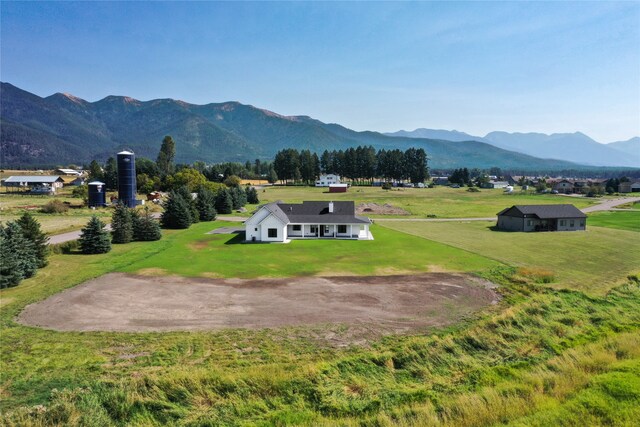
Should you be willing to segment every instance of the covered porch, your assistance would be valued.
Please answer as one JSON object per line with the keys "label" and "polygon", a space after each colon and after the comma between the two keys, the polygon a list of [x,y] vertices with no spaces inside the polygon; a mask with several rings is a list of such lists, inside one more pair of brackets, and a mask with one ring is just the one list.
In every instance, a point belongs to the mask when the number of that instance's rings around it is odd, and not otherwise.
{"label": "covered porch", "polygon": [[369,230],[369,224],[287,224],[287,237],[290,239],[345,239],[368,240],[374,240]]}

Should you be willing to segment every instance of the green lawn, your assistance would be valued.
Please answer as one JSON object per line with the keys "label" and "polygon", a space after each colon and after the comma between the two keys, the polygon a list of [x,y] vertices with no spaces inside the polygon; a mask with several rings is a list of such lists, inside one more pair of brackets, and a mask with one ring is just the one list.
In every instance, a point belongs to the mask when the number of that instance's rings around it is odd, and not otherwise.
{"label": "green lawn", "polygon": [[199,223],[173,237],[171,246],[158,254],[127,265],[120,271],[153,274],[176,274],[186,276],[233,277],[243,278],[304,276],[311,275],[382,275],[432,271],[479,271],[498,266],[498,262],[479,255],[428,240],[410,236],[373,225],[371,231],[374,237],[374,241],[332,240],[295,240],[287,244],[247,244],[237,235],[213,235],[205,233],[219,226],[240,225],[236,223],[215,222],[215,226],[210,223]]}
{"label": "green lawn", "polygon": [[640,231],[640,210],[636,211],[609,211],[595,212],[588,215],[588,224],[591,226],[596,226],[635,231]]}
{"label": "green lawn", "polygon": [[640,271],[640,239],[638,234],[632,231],[595,227],[589,222],[587,232],[524,233],[492,231],[493,223],[482,221],[472,222],[402,222],[383,222],[385,227],[422,237],[467,250],[512,266],[524,267],[540,271],[550,271],[556,279],[550,285],[559,288],[570,288],[592,293],[602,293],[619,283],[631,273]]}
{"label": "green lawn", "polygon": [[570,203],[580,208],[596,203],[596,200],[584,198],[570,198],[558,195],[545,194],[541,195],[517,191],[511,194],[506,194],[500,189],[483,189],[476,193],[468,192],[466,188],[460,188],[456,189],[447,187],[427,188],[423,189],[415,188],[400,188],[387,191],[377,187],[350,187],[347,193],[328,193],[326,188],[304,187],[283,187],[278,186],[265,188],[259,195],[261,203],[272,202],[280,200],[290,203],[297,203],[307,200],[354,200],[356,204],[364,202],[383,204],[387,203],[405,209],[414,217],[425,217],[430,214],[443,218],[490,217],[505,208],[517,204],[547,204]]}

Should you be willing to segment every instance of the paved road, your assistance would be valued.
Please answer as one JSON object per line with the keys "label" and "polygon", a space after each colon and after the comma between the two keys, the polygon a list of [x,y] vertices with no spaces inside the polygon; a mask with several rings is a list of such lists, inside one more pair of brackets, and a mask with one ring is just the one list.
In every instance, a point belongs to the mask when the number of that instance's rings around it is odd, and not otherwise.
{"label": "paved road", "polygon": [[[76,231],[74,231],[61,234],[54,235],[49,237],[49,244],[57,244],[64,243],[70,241],[79,239],[81,233],[80,229]],[[111,231],[111,227],[108,223],[105,228],[106,230]]]}
{"label": "paved road", "polygon": [[614,210],[615,206],[618,206],[623,204],[636,202],[640,202],[640,197],[624,197],[626,198],[612,199],[608,199],[599,204],[587,207],[582,209],[582,212],[587,213],[599,211]]}

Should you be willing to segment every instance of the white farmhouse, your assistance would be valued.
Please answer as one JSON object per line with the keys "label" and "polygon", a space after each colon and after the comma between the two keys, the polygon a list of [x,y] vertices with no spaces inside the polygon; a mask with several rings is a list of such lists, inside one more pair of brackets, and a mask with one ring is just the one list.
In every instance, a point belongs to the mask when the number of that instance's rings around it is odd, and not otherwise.
{"label": "white farmhouse", "polygon": [[288,242],[292,239],[339,239],[374,240],[368,228],[371,223],[371,219],[355,215],[355,205],[353,201],[326,202],[322,201],[305,201],[301,204],[271,203],[261,206],[249,219],[245,221],[246,241],[261,242]]}
{"label": "white farmhouse", "polygon": [[333,184],[340,184],[340,177],[339,175],[331,174],[324,174],[326,175],[321,175],[317,181],[315,182],[315,186],[318,187],[328,187]]}

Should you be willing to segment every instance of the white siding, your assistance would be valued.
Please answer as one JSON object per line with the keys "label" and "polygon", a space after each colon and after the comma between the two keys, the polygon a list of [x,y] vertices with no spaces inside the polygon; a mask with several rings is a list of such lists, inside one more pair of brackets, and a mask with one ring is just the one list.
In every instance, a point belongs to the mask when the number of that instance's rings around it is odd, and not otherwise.
{"label": "white siding", "polygon": [[[286,225],[282,224],[279,220],[272,215],[270,215],[262,221],[258,228],[260,233],[259,241],[270,242],[283,242],[287,240],[286,231]],[[269,237],[269,229],[275,229],[277,233],[277,237]]]}

